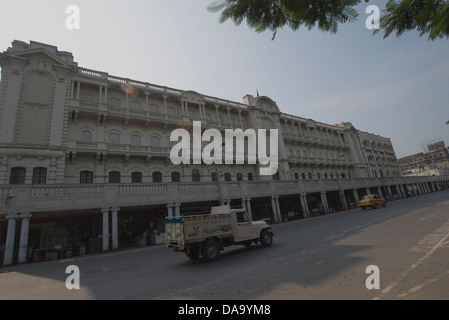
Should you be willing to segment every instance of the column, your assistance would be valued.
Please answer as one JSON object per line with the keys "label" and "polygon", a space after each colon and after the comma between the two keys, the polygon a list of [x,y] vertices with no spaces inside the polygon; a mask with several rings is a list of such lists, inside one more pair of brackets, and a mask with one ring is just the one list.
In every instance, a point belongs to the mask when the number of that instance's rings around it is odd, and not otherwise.
{"label": "column", "polygon": [[79,100],[80,100],[80,87],[81,83],[79,80],[77,83],[77,90],[76,99]]}
{"label": "column", "polygon": [[174,204],[168,204],[167,207],[167,214],[168,218],[173,218],[173,210]]}
{"label": "column", "polygon": [[118,211],[120,211],[120,208],[111,208],[112,219],[112,248],[113,250],[118,249]]}
{"label": "column", "polygon": [[102,219],[103,223],[102,232],[103,230],[103,251],[108,251],[109,249],[109,208],[105,208],[101,210],[102,215],[103,215]]}
{"label": "column", "polygon": [[392,200],[393,196],[392,195],[392,191],[390,185],[387,185],[387,192],[389,196],[390,200]]}
{"label": "column", "polygon": [[360,200],[359,198],[357,189],[354,189],[353,192],[354,197],[355,201],[356,208],[357,207],[360,205],[358,204]]}
{"label": "column", "polygon": [[246,212],[246,199],[243,198],[241,201],[242,205],[242,210],[243,208]]}
{"label": "column", "polygon": [[102,94],[103,88],[100,84],[99,88],[99,92],[98,103],[101,104],[102,102]]}
{"label": "column", "polygon": [[219,113],[218,109],[219,109],[218,105],[215,105],[216,111],[217,122],[219,126],[221,126],[219,117]]}
{"label": "column", "polygon": [[383,194],[380,185],[378,188],[377,186],[379,196],[382,197],[383,197]]}
{"label": "column", "polygon": [[324,210],[326,214],[329,213],[329,209],[327,201],[326,192],[321,192],[321,201],[324,208]]}
{"label": "column", "polygon": [[275,196],[272,196],[271,199],[272,208],[273,212],[273,216],[276,224],[278,221],[277,210],[275,202]]}
{"label": "column", "polygon": [[27,262],[28,241],[29,229],[29,224],[30,218],[33,216],[30,214],[20,214],[19,218],[23,219],[22,221],[20,239],[19,250],[18,259],[18,263],[23,263]]}
{"label": "column", "polygon": [[107,104],[108,104],[108,86],[105,86],[104,91],[104,103]]}
{"label": "column", "polygon": [[230,113],[230,109],[228,106],[227,111],[228,115],[228,119],[231,129],[232,127],[232,122]]}
{"label": "column", "polygon": [[14,241],[15,241],[16,221],[19,217],[19,215],[7,215],[6,218],[8,221],[7,234],[5,246],[4,259],[3,265],[12,265],[13,263]]}
{"label": "column", "polygon": [[278,219],[279,222],[282,222],[282,218],[279,202],[279,196],[275,196],[275,202],[277,211]]}
{"label": "column", "polygon": [[302,209],[304,213],[304,217],[310,217],[310,215],[307,202],[307,197],[306,199],[307,194],[302,192],[300,197]]}
{"label": "column", "polygon": [[340,193],[340,198],[343,206],[343,210],[347,210],[348,208],[347,201],[346,203],[346,198],[344,192],[344,190],[341,190]]}
{"label": "column", "polygon": [[176,203],[174,204],[175,208],[175,217],[181,217],[180,212],[180,208],[181,204],[180,203]]}
{"label": "column", "polygon": [[247,198],[247,211],[251,218],[252,218],[252,213],[251,202],[251,198]]}

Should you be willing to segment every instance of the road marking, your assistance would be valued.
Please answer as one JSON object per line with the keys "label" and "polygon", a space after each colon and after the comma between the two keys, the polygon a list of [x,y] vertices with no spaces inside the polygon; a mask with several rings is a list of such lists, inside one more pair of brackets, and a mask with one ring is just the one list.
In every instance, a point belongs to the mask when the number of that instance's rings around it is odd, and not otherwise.
{"label": "road marking", "polygon": [[[419,259],[400,275],[399,280],[396,281],[387,286],[384,290],[382,290],[381,294],[372,299],[377,301],[387,294],[402,280],[415,269],[425,260],[431,256],[437,249],[447,244],[447,240],[449,237],[449,232],[447,232],[434,246],[430,248],[430,249],[424,256]],[[449,226],[449,219],[443,226],[436,230],[437,231],[443,230],[447,230],[446,227]],[[435,239],[435,234],[431,234],[427,236],[421,241],[425,239],[429,240],[430,238]],[[425,285],[421,285],[409,290],[415,290],[415,292],[421,289]]]}

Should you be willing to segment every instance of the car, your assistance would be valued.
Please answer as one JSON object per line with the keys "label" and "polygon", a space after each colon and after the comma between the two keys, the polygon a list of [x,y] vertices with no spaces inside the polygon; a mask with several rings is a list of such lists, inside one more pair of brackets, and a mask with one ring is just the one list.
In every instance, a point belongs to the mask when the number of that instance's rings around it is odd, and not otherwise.
{"label": "car", "polygon": [[378,195],[379,194],[371,194],[369,195],[365,195],[359,202],[359,206],[364,210],[368,207],[375,208],[379,206],[387,207],[386,206],[386,200]]}

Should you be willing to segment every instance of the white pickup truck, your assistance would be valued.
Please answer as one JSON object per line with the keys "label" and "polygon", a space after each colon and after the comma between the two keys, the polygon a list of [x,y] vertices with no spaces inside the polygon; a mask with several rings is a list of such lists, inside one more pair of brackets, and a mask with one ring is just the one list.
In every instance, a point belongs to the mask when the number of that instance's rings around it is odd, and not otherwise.
{"label": "white pickup truck", "polygon": [[224,206],[212,207],[211,214],[176,217],[170,217],[166,219],[166,246],[177,251],[185,252],[190,259],[197,259],[202,256],[206,261],[211,261],[217,259],[224,248],[233,245],[244,245],[249,247],[254,243],[261,243],[262,246],[266,247],[271,245],[273,241],[273,235],[270,224],[269,226],[266,221],[253,221],[244,209],[231,209],[229,205]]}

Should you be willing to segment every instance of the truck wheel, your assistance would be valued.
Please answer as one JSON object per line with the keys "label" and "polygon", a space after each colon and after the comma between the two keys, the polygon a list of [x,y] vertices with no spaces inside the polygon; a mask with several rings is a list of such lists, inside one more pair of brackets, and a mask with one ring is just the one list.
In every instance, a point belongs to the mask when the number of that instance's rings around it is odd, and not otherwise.
{"label": "truck wheel", "polygon": [[209,241],[204,244],[202,252],[203,256],[206,261],[211,261],[215,260],[219,257],[220,253],[220,248],[219,244],[215,241]]}
{"label": "truck wheel", "polygon": [[260,237],[260,241],[263,247],[267,247],[271,245],[273,241],[273,237],[271,232],[267,230],[263,230],[261,233]]}

